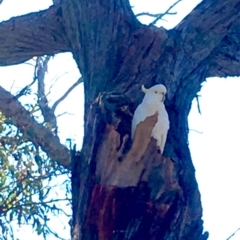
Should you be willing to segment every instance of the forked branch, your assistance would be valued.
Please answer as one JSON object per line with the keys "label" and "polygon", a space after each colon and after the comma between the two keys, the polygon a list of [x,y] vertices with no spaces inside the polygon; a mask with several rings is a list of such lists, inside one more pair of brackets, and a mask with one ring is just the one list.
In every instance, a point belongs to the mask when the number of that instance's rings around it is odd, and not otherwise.
{"label": "forked branch", "polygon": [[38,104],[43,116],[44,120],[44,121],[50,129],[54,131],[55,134],[57,134],[57,124],[55,112],[57,107],[72,91],[78,85],[83,82],[83,78],[81,77],[54,103],[52,107],[49,106],[49,104],[45,90],[45,74],[47,73],[48,69],[48,63],[51,57],[51,56],[47,55],[47,56],[38,57],[36,61],[35,69],[34,74],[34,79],[36,79],[38,83],[37,93],[38,99]]}
{"label": "forked branch", "polygon": [[146,12],[144,12],[136,14],[136,17],[145,16],[147,16],[155,18],[149,25],[154,25],[160,20],[164,20],[163,17],[167,15],[175,15],[178,13],[176,12],[171,12],[171,11],[178,3],[182,1],[183,0],[179,0],[177,1],[173,4],[163,13],[153,14]]}

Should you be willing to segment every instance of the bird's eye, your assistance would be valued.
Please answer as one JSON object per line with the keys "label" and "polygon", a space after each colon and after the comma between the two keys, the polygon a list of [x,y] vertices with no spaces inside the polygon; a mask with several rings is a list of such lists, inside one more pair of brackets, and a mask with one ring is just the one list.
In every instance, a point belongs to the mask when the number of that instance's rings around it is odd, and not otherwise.
{"label": "bird's eye", "polygon": [[157,91],[154,92],[157,94]]}

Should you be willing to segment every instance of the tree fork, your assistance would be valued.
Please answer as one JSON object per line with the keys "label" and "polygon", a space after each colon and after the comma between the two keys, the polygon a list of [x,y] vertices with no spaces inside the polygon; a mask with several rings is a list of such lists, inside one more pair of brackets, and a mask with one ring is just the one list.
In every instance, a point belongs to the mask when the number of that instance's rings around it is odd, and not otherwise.
{"label": "tree fork", "polygon": [[[81,176],[78,203],[74,203],[77,209],[73,209],[73,239],[144,239],[192,239],[201,240],[206,239],[207,235],[202,235],[203,230],[202,221],[202,210],[198,188],[190,155],[187,142],[188,129],[187,118],[191,106],[191,102],[199,88],[202,78],[187,91],[188,97],[183,99],[180,92],[186,93],[184,89],[189,88],[177,80],[179,89],[169,88],[169,96],[166,103],[169,112],[171,125],[169,133],[169,139],[166,145],[165,158],[158,154],[155,141],[150,139],[148,125],[142,127],[147,133],[142,140],[147,140],[144,147],[140,144],[135,145],[139,151],[145,148],[143,155],[138,156],[138,160],[134,161],[128,154],[137,151],[131,151],[133,145],[130,138],[131,122],[133,111],[140,102],[143,96],[139,89],[142,83],[149,87],[160,82],[168,86],[172,86],[171,79],[165,79],[163,73],[170,74],[172,61],[162,62],[169,58],[175,61],[172,57],[174,50],[178,51],[178,47],[172,37],[164,29],[148,28],[143,26],[134,32],[129,39],[125,50],[120,57],[122,64],[115,65],[115,77],[109,80],[109,70],[104,71],[96,78],[100,81],[89,88],[90,81],[85,84],[85,129],[81,163],[82,167],[76,175]],[[84,79],[93,79],[96,73],[86,74],[82,71]],[[197,70],[187,78],[196,77]],[[105,57],[101,56],[103,62]],[[182,70],[181,74],[186,74]],[[195,94],[191,94],[193,89]],[[151,118],[149,122],[154,122]]]}
{"label": "tree fork", "polygon": [[[62,3],[47,10],[15,18],[0,24],[0,40],[4,43],[0,47],[0,65],[8,65],[23,62],[33,56],[71,51],[84,78],[85,98],[85,114],[84,141],[81,155],[74,161],[73,174],[73,221],[72,234],[74,240],[87,239],[187,239],[202,240],[207,238],[207,234],[202,234],[202,210],[197,183],[188,145],[188,126],[187,119],[192,101],[201,87],[201,83],[208,77],[215,76],[240,75],[239,48],[239,0],[204,0],[174,29],[167,31],[165,29],[145,26],[139,23],[132,13],[128,0],[80,0],[63,1]],[[156,151],[155,142],[148,137],[150,126],[143,126],[145,148],[140,149],[143,153],[132,148],[136,142],[131,143],[130,134],[131,115],[143,96],[139,91],[142,83],[148,87],[158,83],[164,83],[168,89],[166,104],[170,120],[170,128],[164,154],[160,156]],[[154,117],[148,120],[154,124]],[[137,156],[138,161],[132,161]],[[34,36],[34,42],[30,36]]]}
{"label": "tree fork", "polygon": [[[73,210],[73,239],[169,239],[193,239],[200,240],[208,238],[202,232],[202,211],[199,192],[187,143],[188,131],[187,117],[191,106],[191,102],[199,88],[202,78],[186,92],[187,84],[181,86],[178,81],[179,89],[169,88],[169,96],[166,103],[170,117],[171,126],[169,133],[169,139],[166,146],[165,157],[158,155],[155,142],[150,140],[150,136],[142,135],[151,142],[145,146],[146,150],[136,163],[128,154],[132,146],[130,136],[132,113],[141,100],[144,94],[140,92],[141,83],[149,87],[160,82],[171,87],[171,79],[165,79],[161,73],[165,72],[169,76],[171,62],[163,62],[163,58],[170,58],[174,52],[167,49],[178,49],[171,37],[164,29],[149,28],[143,27],[133,32],[123,56],[121,65],[116,65],[118,68],[116,76],[106,85],[100,85],[96,82],[94,89],[101,89],[98,97],[95,90],[91,91],[85,86],[86,95],[85,110],[85,130],[81,164],[82,168],[77,175],[81,177],[78,202],[73,205],[78,207]],[[196,73],[200,71],[196,70],[187,78],[196,77]],[[99,83],[107,81],[98,75]],[[186,98],[181,97],[181,93],[188,94]],[[144,149],[141,144],[136,148]],[[146,130],[146,125],[142,130]]]}

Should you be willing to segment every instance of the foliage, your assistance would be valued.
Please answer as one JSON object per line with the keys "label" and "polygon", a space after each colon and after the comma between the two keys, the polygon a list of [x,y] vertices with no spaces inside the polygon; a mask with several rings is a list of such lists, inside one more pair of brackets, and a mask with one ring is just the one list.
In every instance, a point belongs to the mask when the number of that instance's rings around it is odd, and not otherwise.
{"label": "foliage", "polygon": [[[16,128],[11,120],[7,118],[0,112],[0,201],[0,239],[15,239],[15,230],[16,226],[31,225],[38,235],[42,235],[46,239],[47,234],[52,234],[57,237],[62,238],[49,226],[50,220],[52,215],[58,216],[62,214],[69,218],[70,201],[70,171],[62,167],[54,160],[47,157],[45,153],[41,151],[40,147],[26,140],[25,135]],[[33,115],[39,114],[39,108],[37,103],[35,104],[26,104],[24,107]],[[32,93],[29,90],[24,92],[24,95]],[[60,185],[64,187],[61,195]],[[46,121],[42,123],[47,128]],[[64,208],[69,211],[65,213]]]}

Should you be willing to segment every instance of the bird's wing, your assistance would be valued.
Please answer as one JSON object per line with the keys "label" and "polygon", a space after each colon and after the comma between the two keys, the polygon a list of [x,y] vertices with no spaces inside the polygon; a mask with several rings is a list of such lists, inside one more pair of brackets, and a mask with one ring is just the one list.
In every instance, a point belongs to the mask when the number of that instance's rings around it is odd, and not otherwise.
{"label": "bird's wing", "polygon": [[143,103],[139,105],[136,109],[134,113],[134,115],[132,121],[132,138],[133,138],[136,127],[138,124],[146,119],[146,117],[154,115],[156,112],[156,110],[150,107],[146,104]]}

